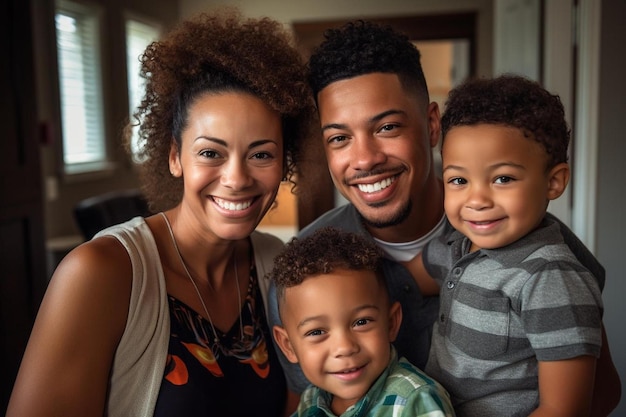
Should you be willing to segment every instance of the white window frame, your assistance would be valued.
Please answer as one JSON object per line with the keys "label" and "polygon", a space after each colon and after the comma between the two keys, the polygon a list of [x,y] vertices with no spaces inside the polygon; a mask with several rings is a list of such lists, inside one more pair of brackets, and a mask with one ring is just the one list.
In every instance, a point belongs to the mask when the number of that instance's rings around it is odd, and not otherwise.
{"label": "white window frame", "polygon": [[129,107],[129,119],[132,126],[131,135],[131,149],[133,162],[140,163],[141,161],[138,155],[140,148],[138,132],[138,126],[134,126],[137,122],[133,115],[140,104],[145,92],[145,80],[140,77],[140,63],[139,58],[146,48],[150,43],[159,39],[163,32],[162,25],[144,17],[128,12],[125,15],[125,34],[126,46],[128,99]]}
{"label": "white window frame", "polygon": [[[57,0],[55,7],[55,28],[58,64],[59,68],[59,85],[61,118],[63,169],[65,174],[80,174],[89,172],[110,170],[112,165],[107,151],[101,56],[101,8],[95,5],[64,0]],[[59,15],[68,16],[78,22],[76,26],[79,30],[80,41],[66,48],[60,47],[64,42],[77,40],[70,37],[63,37]]]}

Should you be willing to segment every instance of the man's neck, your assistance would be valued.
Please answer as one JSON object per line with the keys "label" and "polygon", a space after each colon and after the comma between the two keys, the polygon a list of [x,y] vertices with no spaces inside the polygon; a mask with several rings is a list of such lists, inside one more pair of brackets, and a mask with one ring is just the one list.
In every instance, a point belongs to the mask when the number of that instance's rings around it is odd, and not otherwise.
{"label": "man's neck", "polygon": [[437,226],[444,214],[443,197],[443,184],[439,178],[434,178],[430,186],[424,188],[424,191],[418,201],[413,201],[412,207],[408,217],[400,223],[389,227],[379,228],[366,224],[365,227],[372,236],[383,241],[390,242],[408,242],[416,240],[427,234]]}

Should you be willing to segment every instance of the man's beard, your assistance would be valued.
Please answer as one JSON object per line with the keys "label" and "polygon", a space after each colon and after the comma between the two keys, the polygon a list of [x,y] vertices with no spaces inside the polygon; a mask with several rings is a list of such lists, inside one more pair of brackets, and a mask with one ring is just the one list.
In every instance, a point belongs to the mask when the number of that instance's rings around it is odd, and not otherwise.
{"label": "man's beard", "polygon": [[[377,221],[369,219],[365,217],[359,212],[362,222],[367,226],[380,229],[395,226],[400,224],[408,218],[412,208],[412,203],[410,199],[404,207],[403,207],[393,216],[389,219],[384,221]],[[369,205],[372,207],[376,207],[376,205]]]}

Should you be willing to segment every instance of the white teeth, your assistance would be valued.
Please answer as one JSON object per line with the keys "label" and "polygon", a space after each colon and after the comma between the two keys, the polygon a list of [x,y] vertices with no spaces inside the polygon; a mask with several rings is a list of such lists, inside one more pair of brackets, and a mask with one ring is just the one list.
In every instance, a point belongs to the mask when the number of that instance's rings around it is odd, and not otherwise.
{"label": "white teeth", "polygon": [[252,204],[252,200],[247,201],[243,202],[232,202],[215,197],[214,196],[214,201],[222,208],[226,210],[233,211],[238,211],[247,209]]}
{"label": "white teeth", "polygon": [[393,178],[388,178],[378,182],[371,184],[358,184],[358,187],[360,191],[367,193],[371,193],[379,191],[384,189],[388,187],[394,181],[395,177],[391,177]]}

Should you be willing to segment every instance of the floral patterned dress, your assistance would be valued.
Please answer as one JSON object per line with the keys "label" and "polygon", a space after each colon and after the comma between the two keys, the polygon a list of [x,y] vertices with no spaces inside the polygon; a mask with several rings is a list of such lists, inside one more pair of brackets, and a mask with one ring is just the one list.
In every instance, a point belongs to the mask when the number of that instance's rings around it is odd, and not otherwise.
{"label": "floral patterned dress", "polygon": [[155,417],[174,416],[249,416],[253,415],[274,416],[281,415],[286,398],[286,383],[273,346],[257,281],[256,269],[252,261],[246,299],[240,311],[244,337],[242,341],[239,319],[228,332],[223,333],[216,329],[220,341],[215,343],[211,325],[206,319],[176,298],[169,296],[171,330],[166,367],[155,410]]}

